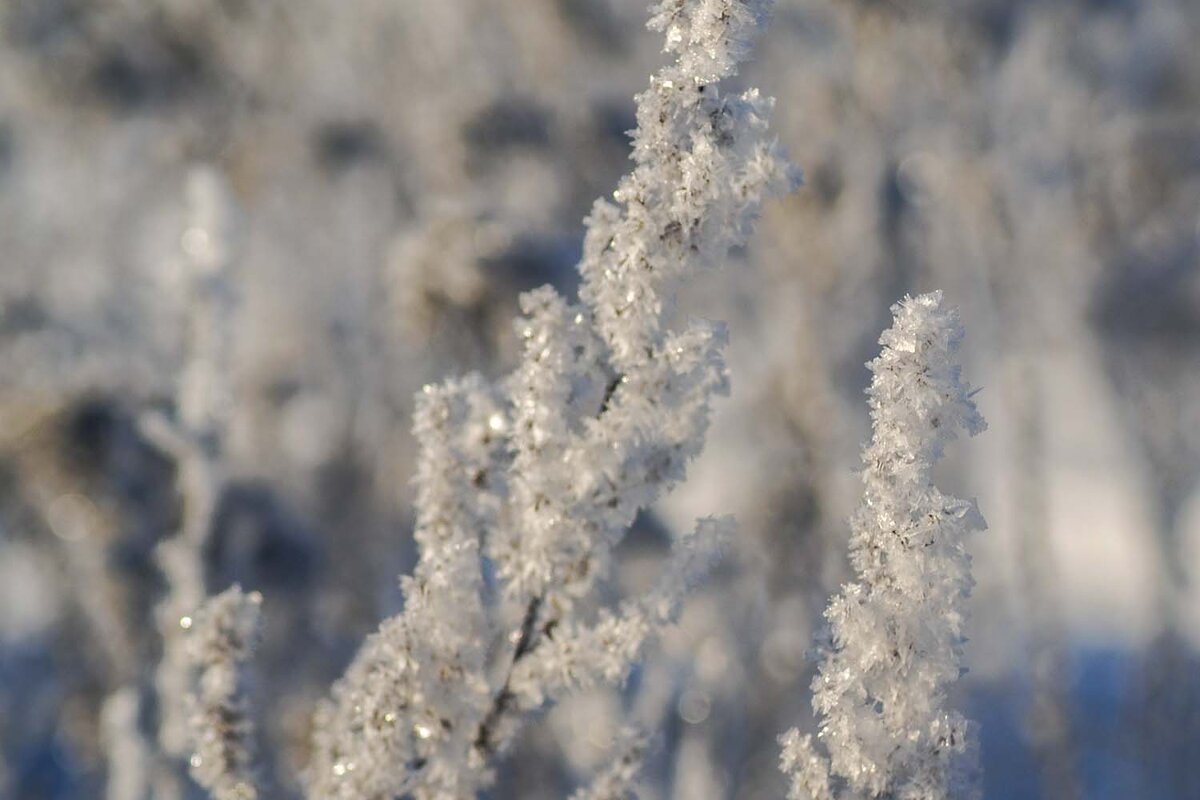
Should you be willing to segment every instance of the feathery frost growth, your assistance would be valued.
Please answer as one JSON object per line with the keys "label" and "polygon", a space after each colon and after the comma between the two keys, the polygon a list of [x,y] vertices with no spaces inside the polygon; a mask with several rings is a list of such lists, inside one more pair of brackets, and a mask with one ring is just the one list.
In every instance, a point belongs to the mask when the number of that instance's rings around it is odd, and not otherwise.
{"label": "feathery frost growth", "polygon": [[422,451],[416,478],[419,487],[416,538],[422,553],[414,574],[403,581],[406,603],[403,613],[384,622],[379,631],[370,637],[316,718],[316,758],[310,773],[310,793],[317,797],[380,798],[418,791],[418,783],[428,787],[422,797],[469,795],[473,773],[483,767],[471,731],[478,727],[491,699],[486,671],[486,641],[478,540],[480,530],[490,526],[486,491],[490,464],[498,449],[493,432],[501,419],[482,380],[473,378],[428,388],[419,401],[414,427]]}
{"label": "feathery frost growth", "polygon": [[[579,305],[571,304],[547,286],[522,297],[522,360],[511,378],[495,388],[474,377],[426,389],[415,420],[421,453],[417,478],[419,565],[404,585],[406,608],[371,636],[318,714],[309,783],[310,797],[346,800],[471,797],[491,780],[491,763],[508,748],[524,716],[574,689],[623,679],[647,640],[676,615],[681,595],[709,569],[731,527],[721,520],[702,520],[676,547],[657,588],[648,595],[589,620],[580,605],[610,568],[611,553],[641,510],[684,477],[685,464],[703,447],[712,396],[727,391],[722,326],[697,323],[682,331],[667,329],[664,319],[679,277],[723,258],[731,246],[743,244],[764,198],[794,188],[799,178],[766,134],[769,103],[755,91],[724,98],[713,83],[733,74],[770,7],[766,0],[669,0],[657,6],[651,26],[665,33],[676,63],[661,69],[638,99],[632,173],[621,181],[613,203],[600,200],[587,220]],[[484,562],[495,579],[484,581]]]}
{"label": "feathery frost growth", "polygon": [[985,428],[954,358],[963,333],[955,311],[943,308],[941,292],[906,299],[893,307],[894,325],[881,336],[882,353],[868,365],[874,377],[868,392],[873,424],[873,438],[864,452],[864,497],[852,520],[851,563],[857,578],[832,600],[826,612],[831,638],[812,686],[826,757],[817,752],[811,737],[792,729],[783,738],[782,768],[792,780],[792,800],[831,800],[835,798],[894,798],[898,800],[932,800],[975,797],[972,726],[959,712],[945,708],[945,693],[962,672],[964,604],[972,585],[965,535],[986,527],[974,503],[942,494],[932,483],[931,470],[958,429],[974,435]]}
{"label": "feathery frost growth", "polygon": [[246,594],[236,585],[204,603],[187,625],[187,650],[194,678],[192,691],[187,698],[193,754],[190,758],[191,775],[218,800],[255,800],[259,796],[255,772],[255,730],[248,707],[247,667],[258,639],[261,597],[256,591]]}
{"label": "feathery frost growth", "polygon": [[571,795],[570,800],[631,800],[636,797],[635,786],[650,744],[650,739],[646,732],[635,727],[625,727],[617,736],[610,762],[597,774],[589,784]]}

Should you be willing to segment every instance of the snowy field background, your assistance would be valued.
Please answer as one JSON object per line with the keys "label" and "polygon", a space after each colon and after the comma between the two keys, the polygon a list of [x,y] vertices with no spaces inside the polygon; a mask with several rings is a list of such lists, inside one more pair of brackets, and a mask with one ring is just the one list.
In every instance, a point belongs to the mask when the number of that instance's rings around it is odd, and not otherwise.
{"label": "snowy field background", "polygon": [[[101,708],[116,688],[148,682],[163,649],[152,620],[165,588],[153,554],[181,516],[172,462],[139,422],[152,412],[175,417],[180,384],[218,385],[226,484],[204,555],[209,590],[240,584],[265,596],[258,670],[271,797],[298,798],[313,708],[371,630],[403,604],[397,578],[414,567],[412,398],[426,383],[472,370],[500,377],[519,359],[518,294],[546,283],[573,294],[587,211],[627,170],[633,99],[664,58],[639,0],[0,0],[0,799],[126,798],[114,787]],[[806,178],[799,193],[768,204],[749,245],[731,254],[727,268],[688,280],[677,314],[727,321],[732,396],[720,400],[705,450],[680,488],[636,521],[602,600],[634,596],[650,585],[670,544],[703,515],[735,514],[741,530],[730,553],[620,690],[589,690],[558,705],[525,730],[487,797],[562,798],[603,763],[621,720],[635,718],[657,730],[643,775],[642,798],[783,798],[776,737],[794,724],[810,730],[811,649],[827,599],[847,577],[847,519],[859,497],[859,450],[870,431],[863,391],[893,301],[940,287],[966,326],[965,368],[989,431],[950,447],[941,485],[977,502],[990,527],[970,542],[976,581],[959,707],[980,723],[985,798],[1200,798],[1200,197],[1200,4],[1187,0],[782,0],[740,83],[777,98],[772,129]],[[213,262],[229,270],[221,329],[197,332],[192,266]],[[197,340],[214,335],[228,348],[217,375],[190,372]]]}

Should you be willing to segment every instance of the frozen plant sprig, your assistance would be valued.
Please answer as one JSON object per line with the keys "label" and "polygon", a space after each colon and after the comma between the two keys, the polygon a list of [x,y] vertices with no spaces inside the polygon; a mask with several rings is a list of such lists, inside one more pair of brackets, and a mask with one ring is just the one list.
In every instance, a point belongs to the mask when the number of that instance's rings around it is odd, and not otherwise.
{"label": "frozen plant sprig", "polygon": [[589,782],[571,795],[570,800],[631,800],[636,797],[635,789],[651,740],[647,733],[638,727],[629,726],[621,729],[616,737],[608,763]]}
{"label": "frozen plant sprig", "polygon": [[141,431],[174,461],[182,506],[179,530],[156,546],[155,557],[167,583],[167,593],[155,610],[157,625],[163,640],[163,653],[154,675],[160,711],[158,738],[163,752],[174,757],[182,757],[187,750],[186,712],[181,702],[190,685],[186,634],[194,619],[194,613],[207,597],[202,552],[209,535],[221,488],[221,480],[218,466],[198,443],[161,415],[149,414],[141,422]]}
{"label": "frozen plant sprig", "polygon": [[651,78],[649,89],[637,96],[637,128],[633,135],[633,171],[620,181],[612,202],[599,199],[588,218],[581,272],[580,304],[572,306],[547,288],[526,297],[525,355],[512,381],[514,472],[512,524],[502,529],[487,549],[504,580],[506,599],[524,608],[536,600],[547,624],[569,613],[576,599],[588,595],[598,575],[606,574],[611,547],[624,533],[638,509],[646,507],[683,477],[684,466],[700,450],[707,427],[711,398],[728,390],[722,353],[727,337],[720,323],[695,323],[680,332],[666,328],[665,317],[681,276],[723,260],[730,247],[744,244],[764,199],[794,189],[800,178],[766,131],[771,102],[754,90],[724,98],[715,82],[733,75],[772,4],[763,0],[669,0],[655,7],[652,28],[667,31],[667,48],[677,59]]}
{"label": "frozen plant sprig", "polygon": [[257,592],[244,593],[236,586],[206,600],[196,613],[187,630],[187,651],[193,676],[193,687],[187,696],[188,722],[192,753],[189,764],[192,777],[217,800],[255,800],[260,796],[255,773],[255,729],[249,707],[247,667],[258,639],[261,597]]}
{"label": "frozen plant sprig", "polygon": [[794,729],[782,737],[782,768],[791,780],[791,800],[887,798],[898,800],[957,800],[974,797],[974,726],[959,713],[946,707],[945,694],[961,674],[965,602],[973,584],[964,537],[986,527],[973,502],[944,495],[933,485],[931,471],[959,429],[974,435],[986,428],[955,358],[963,332],[955,311],[944,308],[941,292],[905,299],[893,307],[894,325],[881,336],[882,353],[868,365],[874,377],[867,393],[873,422],[873,438],[864,451],[863,499],[852,519],[851,562],[856,578],[834,597],[826,611],[831,640],[811,689],[825,756],[811,739]]}
{"label": "frozen plant sprig", "polygon": [[656,585],[647,595],[625,603],[618,612],[602,611],[597,621],[585,625],[572,620],[563,624],[563,629],[518,663],[513,672],[510,689],[523,706],[536,708],[571,691],[621,682],[653,633],[676,618],[682,598],[710,571],[737,530],[731,517],[699,519],[695,531],[677,545]]}
{"label": "frozen plant sprig", "polygon": [[479,532],[490,526],[491,504],[483,488],[502,440],[495,434],[502,418],[486,383],[476,376],[427,389],[419,399],[413,427],[421,450],[416,479],[418,485],[416,538],[422,555],[413,575],[403,580],[406,608],[371,635],[316,716],[314,757],[308,775],[310,797],[370,800],[411,794],[417,798],[470,796],[485,766],[473,751],[473,735],[491,699],[486,673],[487,622],[484,615],[479,550]]}
{"label": "frozen plant sprig", "polygon": [[[581,276],[581,298],[595,318],[594,327],[609,349],[618,378],[655,377],[649,365],[662,354],[669,335],[663,328],[663,311],[679,278],[700,266],[723,260],[730,247],[744,244],[764,198],[795,190],[801,177],[767,133],[769,115],[774,103],[754,89],[724,97],[716,83],[737,73],[737,65],[749,55],[749,45],[773,4],[767,0],[666,0],[655,7],[650,27],[667,33],[666,50],[677,58],[651,78],[650,88],[637,97],[637,128],[633,134],[633,171],[622,179],[611,201],[598,200],[589,218]],[[627,392],[636,395],[645,387],[633,385]]]}
{"label": "frozen plant sprig", "polygon": [[186,712],[180,701],[189,689],[187,649],[183,634],[195,611],[207,597],[203,553],[224,484],[220,454],[231,396],[227,378],[230,368],[230,330],[234,309],[230,257],[233,208],[224,178],[210,166],[194,167],[187,176],[187,225],[181,236],[181,275],[186,303],[186,364],[176,386],[176,418],[152,412],[141,418],[140,431],[174,462],[178,490],[182,505],[179,529],[159,544],[155,555],[167,583],[167,592],[155,612],[163,643],[163,654],[155,675],[160,714],[158,737],[163,752],[175,758],[184,755],[187,748]]}
{"label": "frozen plant sprig", "polygon": [[[800,178],[766,134],[770,102],[753,91],[725,98],[714,83],[732,75],[771,4],[766,0],[670,0],[657,6],[652,26],[667,33],[667,48],[677,59],[652,77],[650,89],[639,96],[632,169],[609,202],[600,200],[587,220],[579,304],[571,304],[547,286],[522,297],[522,361],[507,381],[492,389],[475,377],[428,389],[415,419],[421,454],[417,478],[419,566],[404,584],[406,608],[369,639],[318,713],[308,784],[309,797],[366,800],[472,797],[491,780],[491,764],[510,745],[526,715],[580,686],[622,681],[647,640],[676,616],[682,595],[708,570],[730,525],[706,519],[679,541],[657,590],[588,622],[578,609],[610,567],[612,550],[642,510],[684,477],[685,464],[703,447],[713,397],[728,390],[723,354],[727,336],[720,324],[694,324],[679,332],[666,327],[666,315],[680,277],[724,259],[730,247],[744,243],[764,198],[793,188]],[[481,607],[483,557],[493,569],[495,610]]]}

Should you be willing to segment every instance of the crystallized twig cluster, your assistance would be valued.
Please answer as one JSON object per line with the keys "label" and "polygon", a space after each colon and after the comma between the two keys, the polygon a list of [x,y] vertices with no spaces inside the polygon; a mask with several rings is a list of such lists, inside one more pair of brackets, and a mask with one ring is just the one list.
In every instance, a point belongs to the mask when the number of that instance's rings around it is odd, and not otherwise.
{"label": "crystallized twig cluster", "polygon": [[831,800],[835,798],[894,798],[898,800],[962,800],[976,795],[972,785],[974,737],[969,721],[945,706],[945,693],[961,674],[965,600],[973,584],[964,536],[985,526],[973,503],[942,494],[932,483],[931,470],[958,429],[974,435],[985,428],[954,358],[963,333],[956,312],[943,308],[940,291],[902,301],[893,307],[894,325],[881,336],[882,354],[868,365],[874,376],[868,391],[874,434],[864,453],[864,498],[852,520],[851,563],[857,578],[832,600],[826,612],[831,639],[813,683],[813,706],[820,720],[819,736],[828,757],[821,755],[810,738],[793,729],[783,739],[783,768],[792,780],[792,800]]}
{"label": "crystallized twig cluster", "polygon": [[[419,566],[404,584],[406,608],[371,636],[318,714],[308,789],[310,797],[367,800],[472,797],[491,780],[491,762],[508,747],[526,714],[581,686],[622,680],[646,641],[676,614],[680,597],[710,566],[731,526],[725,521],[705,520],[678,543],[657,590],[591,621],[581,618],[580,605],[610,568],[611,553],[637,515],[683,477],[686,464],[703,446],[712,396],[726,391],[723,327],[708,323],[670,331],[663,322],[679,277],[716,261],[744,240],[764,198],[792,188],[799,178],[766,134],[770,102],[753,91],[725,98],[714,84],[734,73],[771,4],[766,0],[669,0],[657,6],[651,26],[664,32],[676,62],[660,71],[639,98],[632,171],[620,184],[613,202],[599,201],[587,221],[580,304],[571,304],[548,287],[522,297],[523,357],[513,376],[496,388],[475,377],[430,388],[421,399],[415,427],[422,451],[417,477]],[[495,579],[483,580],[485,559]]]}

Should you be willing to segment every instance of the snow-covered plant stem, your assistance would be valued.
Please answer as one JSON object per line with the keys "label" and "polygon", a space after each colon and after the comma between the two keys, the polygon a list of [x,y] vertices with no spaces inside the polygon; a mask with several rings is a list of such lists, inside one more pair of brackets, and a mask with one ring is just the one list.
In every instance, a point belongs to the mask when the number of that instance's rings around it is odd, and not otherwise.
{"label": "snow-covered plant stem", "polygon": [[[320,711],[308,784],[310,797],[367,800],[472,797],[491,780],[491,764],[507,749],[527,714],[581,686],[622,680],[647,639],[676,615],[680,598],[709,568],[731,526],[722,520],[704,520],[678,543],[657,589],[595,619],[584,618],[579,608],[610,569],[611,553],[640,511],[683,478],[686,464],[703,447],[712,397],[728,389],[722,353],[727,336],[719,324],[694,324],[682,331],[667,329],[664,319],[680,277],[723,259],[731,246],[743,244],[764,197],[791,189],[799,178],[766,134],[769,101],[753,90],[725,98],[715,84],[734,73],[771,4],[766,0],[667,0],[656,7],[650,27],[663,32],[676,61],[655,75],[639,98],[632,171],[614,192],[616,203],[598,201],[587,221],[579,304],[571,304],[547,286],[522,297],[522,359],[512,377],[495,388],[474,377],[426,390],[414,426],[423,452],[417,474],[419,566],[404,584],[406,608],[370,638]],[[495,571],[494,589],[480,576],[483,557]]]}
{"label": "snow-covered plant stem", "polygon": [[944,308],[940,291],[904,300],[893,307],[894,325],[881,336],[882,354],[868,365],[874,376],[868,393],[873,425],[873,437],[863,454],[864,497],[852,520],[851,563],[856,576],[831,602],[826,613],[831,635],[813,684],[813,703],[826,756],[819,753],[811,738],[793,729],[783,737],[782,767],[792,782],[791,799],[884,798],[899,800],[960,800],[974,796],[973,727],[961,714],[946,707],[946,691],[961,675],[965,602],[972,585],[965,535],[985,527],[974,503],[942,494],[932,483],[932,468],[959,429],[974,435],[985,428],[954,358],[963,333],[955,311]]}

